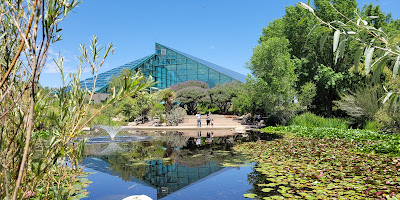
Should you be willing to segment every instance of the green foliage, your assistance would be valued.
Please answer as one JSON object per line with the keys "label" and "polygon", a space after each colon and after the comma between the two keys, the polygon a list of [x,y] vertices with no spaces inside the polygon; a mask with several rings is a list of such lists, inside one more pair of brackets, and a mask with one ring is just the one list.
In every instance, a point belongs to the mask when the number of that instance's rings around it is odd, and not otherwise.
{"label": "green foliage", "polygon": [[161,94],[161,100],[164,101],[165,108],[165,112],[169,112],[172,109],[174,101],[176,96],[174,92],[174,91],[170,90],[172,89],[167,88],[167,89],[162,90],[160,96]]}
{"label": "green foliage", "polygon": [[248,67],[256,77],[256,79],[249,77],[246,84],[240,89],[237,96],[234,100],[234,110],[240,113],[248,112],[254,115],[256,113],[269,113],[278,116],[280,123],[285,124],[293,113],[298,110],[298,106],[293,104],[296,95],[295,86],[295,81],[297,80],[297,76],[295,73],[295,62],[290,57],[289,41],[283,37],[272,37],[260,40],[261,44],[254,48],[252,58]]}
{"label": "green foliage", "polygon": [[137,100],[133,98],[129,97],[128,97],[118,102],[117,106],[116,111],[113,116],[115,116],[118,112],[118,114],[122,114],[123,117],[124,115],[124,121],[132,121],[136,118],[139,117],[139,109],[136,109],[136,106]]}
{"label": "green foliage", "polygon": [[[125,125],[123,122],[119,121],[115,121],[112,119],[116,116],[117,112],[118,112],[116,107],[115,106],[111,106],[107,108],[106,107],[103,111],[102,109],[101,113],[94,117],[88,124],[88,126],[101,125],[118,126]],[[99,106],[90,106],[90,107],[88,110],[86,118],[88,119],[90,118],[97,113],[100,112],[100,110]]]}
{"label": "green foliage", "polygon": [[154,117],[158,118],[162,123],[165,119],[164,118],[165,110],[165,106],[163,104],[159,103],[158,103],[154,105],[150,112],[150,117]]}
{"label": "green foliage", "polygon": [[298,99],[301,105],[305,107],[305,109],[306,111],[308,107],[311,106],[312,101],[316,94],[316,86],[315,84],[311,82],[308,82],[302,86],[301,87],[300,92],[298,95]]}
{"label": "green foliage", "polygon": [[[381,10],[379,5],[375,6],[371,3],[367,4],[365,4],[362,8],[361,12],[361,16],[365,18],[368,23],[369,24],[376,28],[379,28],[387,26],[387,22],[390,21],[390,17],[389,15],[385,15]],[[370,16],[374,16],[375,17],[370,17]]]}
{"label": "green foliage", "polygon": [[[272,106],[266,93],[264,93],[264,85],[262,80],[256,80],[249,76],[245,84],[241,85],[238,92],[237,97],[233,98],[233,110],[236,112],[241,114],[250,113],[253,115],[257,112],[267,112],[272,109]],[[263,102],[264,100],[268,100],[268,102]]]}
{"label": "green foliage", "polygon": [[202,103],[204,104],[199,104],[196,109],[197,109],[198,112],[203,113],[207,113],[212,112],[210,113],[216,114],[221,112],[219,108],[213,104],[209,103]]}
{"label": "green foliage", "polygon": [[191,80],[181,83],[176,84],[171,86],[170,89],[175,92],[180,91],[178,90],[184,89],[190,87],[197,87],[205,89],[208,89],[209,87],[207,83],[200,81],[196,81]]}
{"label": "green foliage", "polygon": [[342,98],[338,101],[334,101],[338,108],[346,112],[352,119],[353,123],[357,124],[362,127],[364,125],[369,121],[373,120],[381,105],[380,99],[382,95],[383,91],[378,87],[367,86],[365,87],[361,87],[355,90],[355,92],[342,93],[340,96]]}
{"label": "green foliage", "polygon": [[315,127],[326,128],[339,128],[344,129],[348,128],[348,125],[345,119],[335,118],[327,118],[321,117],[311,113],[307,112],[302,114],[295,117],[290,121],[290,125],[302,126],[311,128]]}
{"label": "green foliage", "polygon": [[[181,83],[171,86],[171,90],[175,91],[176,97],[176,101],[180,103],[187,111],[188,114],[195,114],[197,110],[197,105],[208,102],[210,101],[208,93],[208,86],[206,83],[199,81],[186,81],[188,82]],[[198,85],[198,86],[194,86],[194,85]]]}
{"label": "green foliage", "polygon": [[379,122],[375,121],[369,121],[365,124],[364,128],[365,130],[374,131],[376,131],[374,132],[378,131],[378,126]]}
{"label": "green foliage", "polygon": [[[333,107],[332,101],[339,99],[338,92],[336,92],[352,86],[356,77],[354,74],[349,74],[347,68],[349,66],[351,53],[345,56],[341,57],[335,61],[335,55],[332,51],[332,38],[328,30],[315,25],[317,21],[310,12],[297,5],[298,6],[287,6],[285,15],[280,19],[276,20],[263,30],[263,34],[260,38],[260,43],[275,37],[287,38],[288,42],[289,53],[295,66],[295,73],[297,77],[295,84],[296,92],[300,94],[304,84],[313,82],[316,87],[316,94],[312,99],[312,106],[308,106],[308,110],[328,117],[332,115]],[[336,1],[319,0],[313,2],[316,8],[312,11],[318,14],[325,19],[329,19],[341,17],[329,4],[331,2],[340,10],[346,13],[353,14],[353,11],[357,8],[357,4],[355,0]],[[353,45],[350,43],[342,43],[342,46]]]}
{"label": "green foliage", "polygon": [[297,76],[294,72],[294,66],[293,62],[290,58],[289,42],[286,38],[272,37],[265,41],[264,41],[258,46],[254,48],[254,52],[250,62],[249,68],[256,77],[263,80],[266,86],[265,88],[265,92],[270,94],[270,98],[274,98],[272,101],[276,104],[280,104],[280,105],[289,103],[293,101],[294,95],[294,84],[297,79]]}
{"label": "green foliage", "polygon": [[237,96],[238,90],[241,85],[242,84],[236,81],[234,82],[222,84],[223,85],[219,84],[209,90],[210,100],[211,98],[211,103],[217,106],[221,112],[225,113],[228,112],[228,111],[232,104],[232,99]]}
{"label": "green foliage", "polygon": [[399,125],[400,119],[400,109],[398,108],[394,111],[389,104],[384,104],[375,115],[374,119],[379,122],[378,127],[378,129],[385,132],[394,133],[398,134],[400,131],[400,123]]}
{"label": "green foliage", "polygon": [[152,97],[149,93],[145,92],[142,92],[138,94],[133,98],[131,97],[127,97],[117,104],[118,108],[118,113],[122,113],[125,118],[125,121],[133,121],[134,119],[146,116],[151,109],[152,103],[151,99]]}
{"label": "green foliage", "polygon": [[128,68],[123,68],[115,78],[113,74],[111,81],[109,83],[109,88],[115,88],[117,90],[121,89],[125,83],[126,80],[133,75],[132,70],[131,70]]}
{"label": "green foliage", "polygon": [[270,132],[268,131],[287,133],[295,133],[299,137],[310,137],[323,139],[324,138],[329,138],[344,139],[349,142],[356,141],[357,150],[368,153],[374,153],[393,154],[400,155],[400,134],[389,134],[379,133],[374,131],[355,129],[332,128],[328,128],[297,126],[287,126],[285,127],[266,127],[263,131]]}
{"label": "green foliage", "polygon": [[257,198],[272,199],[339,199],[343,198],[356,199],[370,199],[385,198],[390,196],[400,198],[400,191],[396,184],[400,181],[399,161],[398,157],[388,155],[368,154],[358,151],[360,147],[369,143],[334,138],[289,137],[283,139],[270,141],[262,141],[245,143],[235,146],[235,149],[249,155],[250,160],[259,164],[254,166],[254,171],[248,175],[249,183],[253,184],[253,189],[247,192],[257,195]]}
{"label": "green foliage", "polygon": [[[84,127],[104,110],[128,96],[134,96],[154,84],[150,78],[145,82],[139,73],[126,80],[123,86],[119,90],[115,90],[105,102],[97,107],[97,111],[88,116],[94,92],[89,90],[81,90],[80,77],[83,70],[83,61],[90,65],[94,79],[112,47],[112,44],[101,48],[95,35],[91,41],[91,49],[89,53],[85,45],[81,45],[80,50],[82,54],[76,73],[70,74],[68,82],[63,70],[63,58],[59,57],[55,62],[60,71],[63,86],[52,93],[43,93],[47,90],[40,90],[35,82],[40,78],[40,74],[34,71],[41,70],[40,66],[33,64],[36,60],[36,56],[28,57],[33,59],[28,61],[28,65],[33,71],[32,77],[22,77],[27,82],[13,79],[9,80],[4,88],[9,94],[4,93],[3,89],[0,89],[9,104],[5,106],[11,109],[4,113],[0,113],[3,117],[0,144],[1,154],[0,158],[2,165],[0,169],[0,198],[5,199],[72,199],[87,196],[82,189],[87,183],[79,184],[83,179],[78,178],[82,173],[82,168],[80,164],[84,157],[83,155],[85,140],[76,141],[76,138]],[[61,6],[68,10],[69,6],[63,4],[69,1],[57,1],[55,5],[50,6],[51,9]],[[47,52],[49,49],[41,49],[40,52]],[[35,51],[27,49],[27,53]],[[1,112],[7,110],[2,107]],[[31,86],[22,86],[27,83]],[[37,45],[33,44],[35,50]],[[52,14],[47,12],[47,16]]]}
{"label": "green foliage", "polygon": [[167,125],[172,126],[176,126],[183,121],[186,115],[186,110],[180,107],[174,107],[173,109],[166,113],[166,117],[165,118]]}
{"label": "green foliage", "polygon": [[[318,22],[317,26],[320,26],[324,29],[335,30],[333,41],[333,53],[335,53],[335,60],[344,57],[347,52],[345,53],[346,45],[342,45],[350,42],[353,43],[355,48],[350,50],[358,49],[355,58],[354,56],[355,71],[358,71],[358,65],[362,58],[361,53],[364,52],[364,69],[366,76],[372,72],[371,79],[374,82],[382,83],[383,81],[381,75],[387,64],[393,66],[392,70],[394,78],[398,74],[400,53],[398,34],[393,36],[391,30],[387,34],[381,26],[386,25],[386,21],[390,20],[390,16],[387,17],[381,12],[379,7],[373,7],[371,3],[363,8],[363,15],[359,15],[355,16],[351,13],[345,12],[339,9],[334,12],[347,17],[333,18],[325,18],[318,13],[314,12],[313,8],[303,3],[299,4],[313,14]],[[400,96],[398,90],[393,91],[388,91],[384,100],[384,102],[399,102]],[[334,9],[335,9],[335,5],[329,5]],[[365,16],[365,15],[373,14],[375,16]]]}
{"label": "green foliage", "polygon": [[344,77],[343,73],[339,72],[340,73],[336,73],[332,68],[324,66],[325,65],[319,65],[317,69],[317,73],[314,77],[314,79],[320,86],[321,87],[325,89],[336,88],[336,85],[343,81]]}

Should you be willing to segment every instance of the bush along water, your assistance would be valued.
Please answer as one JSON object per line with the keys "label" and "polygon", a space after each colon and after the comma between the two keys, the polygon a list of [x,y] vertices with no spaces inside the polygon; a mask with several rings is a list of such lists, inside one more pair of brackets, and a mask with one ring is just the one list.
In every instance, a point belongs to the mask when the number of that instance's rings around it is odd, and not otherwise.
{"label": "bush along water", "polygon": [[289,124],[292,125],[302,126],[311,127],[317,127],[336,128],[341,128],[345,129],[349,127],[348,126],[346,119],[336,118],[327,118],[321,117],[309,112],[302,114],[295,117],[291,120]]}

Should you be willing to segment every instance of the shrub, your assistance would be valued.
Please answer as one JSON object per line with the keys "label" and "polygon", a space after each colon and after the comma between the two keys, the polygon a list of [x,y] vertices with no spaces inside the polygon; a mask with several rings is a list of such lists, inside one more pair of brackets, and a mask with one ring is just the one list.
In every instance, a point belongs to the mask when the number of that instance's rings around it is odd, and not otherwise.
{"label": "shrub", "polygon": [[165,107],[163,104],[159,103],[157,105],[156,103],[150,111],[150,117],[155,117],[160,119],[160,121],[164,121]]}
{"label": "shrub", "polygon": [[200,104],[196,107],[196,108],[198,112],[203,113],[208,113],[210,112],[214,114],[216,113],[220,113],[220,109],[214,105],[210,103],[202,103]]}
{"label": "shrub", "polygon": [[364,129],[367,130],[374,131],[378,131],[378,128],[379,122],[375,121],[369,121],[365,124]]}
{"label": "shrub", "polygon": [[376,121],[378,121],[378,129],[385,132],[398,133],[400,132],[400,110],[398,107],[395,111],[394,109],[390,107],[389,103],[388,103],[384,105],[383,105],[380,110],[376,113],[375,118]]}
{"label": "shrub", "polygon": [[371,87],[363,87],[356,90],[355,92],[343,93],[340,96],[340,100],[335,102],[339,109],[345,111],[351,118],[352,123],[358,127],[362,127],[369,121],[373,120],[375,115],[381,107],[381,104],[379,100],[382,96],[382,89],[378,86],[374,87],[370,86]]}
{"label": "shrub", "polygon": [[166,117],[165,118],[167,125],[172,126],[176,126],[183,121],[185,116],[186,116],[186,110],[184,108],[178,107],[174,107],[170,112],[166,113]]}
{"label": "shrub", "polygon": [[295,117],[291,120],[289,124],[292,125],[302,126],[307,127],[315,127],[336,128],[348,129],[348,125],[345,119],[335,118],[326,118],[318,116],[309,112],[307,112]]}

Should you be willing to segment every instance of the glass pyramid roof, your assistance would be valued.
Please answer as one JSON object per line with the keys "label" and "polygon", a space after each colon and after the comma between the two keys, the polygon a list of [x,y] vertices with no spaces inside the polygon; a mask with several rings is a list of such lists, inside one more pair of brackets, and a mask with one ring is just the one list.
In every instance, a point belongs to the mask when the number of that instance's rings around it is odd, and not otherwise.
{"label": "glass pyramid roof", "polygon": [[214,87],[217,84],[221,84],[237,80],[237,81],[244,82],[246,81],[246,76],[229,69],[220,66],[201,59],[177,50],[165,46],[158,43],[156,43],[156,50],[155,54],[150,55],[105,72],[98,74],[96,83],[94,88],[94,82],[93,78],[88,78],[80,82],[81,84],[81,88],[90,90],[94,89],[96,93],[106,93],[108,89],[108,85],[112,78],[118,76],[122,69],[127,68],[131,70],[141,70],[145,76],[152,75],[157,83],[155,87],[162,89],[178,83],[190,80],[197,80],[206,82],[210,87]]}
{"label": "glass pyramid roof", "polygon": [[[122,70],[122,69],[127,68],[131,69],[132,70],[140,64],[154,56],[154,54],[147,56],[121,66],[116,68],[114,68],[105,72],[101,73],[98,74],[95,86],[95,92],[103,92],[106,88],[113,77],[117,77]],[[84,80],[80,82],[82,90],[83,89],[93,90],[94,81],[92,77]]]}
{"label": "glass pyramid roof", "polygon": [[171,50],[176,52],[193,60],[211,68],[217,71],[233,78],[241,82],[246,82],[246,76],[237,72],[212,63],[201,59],[191,55],[185,53],[163,45],[159,44],[160,45]]}

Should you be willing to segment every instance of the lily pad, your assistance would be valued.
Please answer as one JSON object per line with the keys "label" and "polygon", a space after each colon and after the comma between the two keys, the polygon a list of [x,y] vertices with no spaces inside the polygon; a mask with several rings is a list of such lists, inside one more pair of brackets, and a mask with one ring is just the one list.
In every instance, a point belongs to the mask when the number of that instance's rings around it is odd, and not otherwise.
{"label": "lily pad", "polygon": [[262,191],[267,193],[275,189],[271,188],[263,188]]}
{"label": "lily pad", "polygon": [[257,196],[257,194],[251,193],[246,193],[248,194],[243,194],[243,197],[248,198],[256,198]]}

